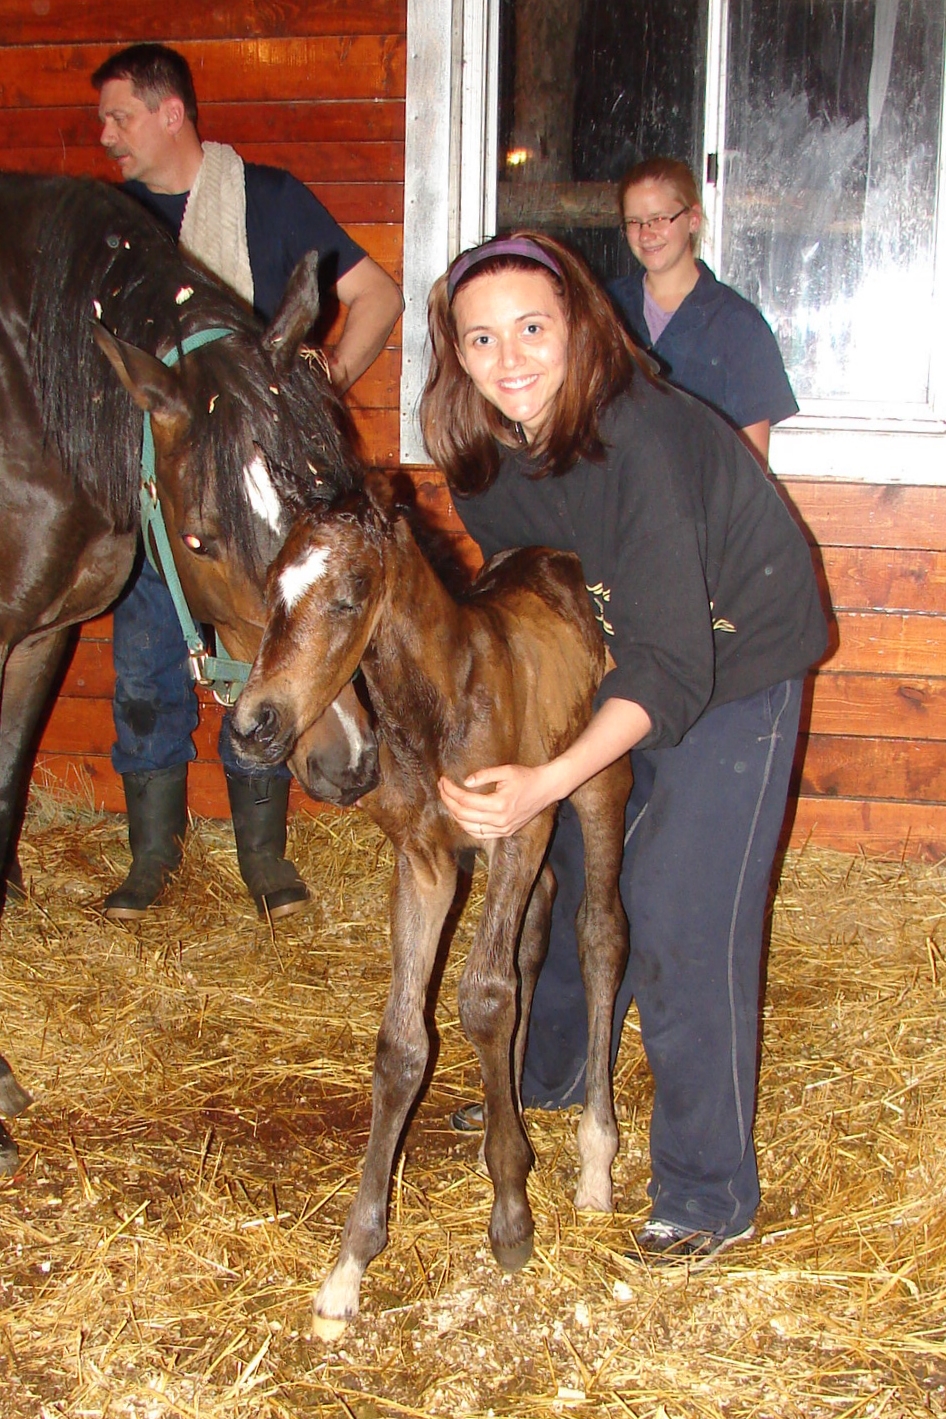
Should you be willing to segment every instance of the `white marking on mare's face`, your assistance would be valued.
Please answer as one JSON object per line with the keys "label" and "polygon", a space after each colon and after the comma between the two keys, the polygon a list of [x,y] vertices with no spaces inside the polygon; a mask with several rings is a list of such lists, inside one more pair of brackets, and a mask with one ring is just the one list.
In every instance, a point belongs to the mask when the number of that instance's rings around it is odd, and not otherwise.
{"label": "white marking on mare's face", "polygon": [[280,574],[279,581],[280,594],[287,611],[291,611],[300,598],[325,575],[329,558],[328,548],[317,548],[311,550],[299,561],[289,566]]}
{"label": "white marking on mare's face", "polygon": [[244,482],[249,500],[255,514],[262,520],[276,533],[280,533],[282,508],[276,491],[265,463],[258,454],[254,461],[244,468]]}

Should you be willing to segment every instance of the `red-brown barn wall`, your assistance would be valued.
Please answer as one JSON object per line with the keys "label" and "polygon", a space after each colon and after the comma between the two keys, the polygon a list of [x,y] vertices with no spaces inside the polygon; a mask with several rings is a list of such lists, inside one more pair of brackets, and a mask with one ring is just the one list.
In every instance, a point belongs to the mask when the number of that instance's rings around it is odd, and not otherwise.
{"label": "red-brown barn wall", "polygon": [[[406,4],[399,0],[282,0],[264,7],[247,0],[203,6],[176,0],[135,9],[119,29],[115,9],[99,0],[51,0],[41,7],[28,0],[7,1],[0,20],[0,142],[5,169],[116,178],[98,141],[97,100],[88,77],[109,53],[128,43],[149,39],[172,44],[185,54],[195,74],[203,138],[232,142],[247,159],[286,167],[307,183],[352,236],[400,283],[402,272]],[[109,617],[86,624],[40,743],[36,776],[82,786],[107,808],[123,808],[121,785],[110,766],[112,673]],[[390,467],[398,461],[399,324],[388,347],[349,395],[366,459]],[[189,778],[191,810],[199,814],[226,815],[226,792],[215,749],[221,709],[207,698],[197,736],[198,756]]]}
{"label": "red-brown barn wall", "polygon": [[[6,168],[112,176],[100,148],[89,73],[115,47],[141,39],[162,40],[183,49],[196,73],[203,137],[233,142],[247,158],[286,166],[304,180],[355,237],[396,279],[401,280],[406,12],[404,0],[286,0],[264,7],[237,0],[205,7],[171,0],[159,7],[145,7],[121,30],[104,0],[51,0],[42,7],[26,0],[7,1],[0,22],[0,138]],[[785,488],[809,531],[836,614],[836,651],[810,683],[810,721],[798,752],[800,792],[794,810],[793,839],[890,855],[946,856],[946,490],[800,479]],[[90,786],[98,803],[120,809],[123,798],[107,757],[111,741],[109,620],[87,624],[41,742],[37,774]],[[356,420],[370,462],[389,467],[397,463],[399,327],[388,349],[351,393]],[[191,806],[198,813],[225,814],[227,805],[214,745],[220,710],[208,703],[197,738],[199,757],[191,770]],[[420,496],[437,518],[459,526],[436,472],[417,473]]]}

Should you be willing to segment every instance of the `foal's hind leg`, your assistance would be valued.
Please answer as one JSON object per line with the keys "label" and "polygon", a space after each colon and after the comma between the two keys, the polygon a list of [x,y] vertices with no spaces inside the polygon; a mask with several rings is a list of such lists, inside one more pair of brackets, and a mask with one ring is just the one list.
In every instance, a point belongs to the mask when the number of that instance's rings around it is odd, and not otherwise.
{"label": "foal's hind leg", "polygon": [[584,842],[585,892],[576,921],[580,961],[588,1008],[588,1054],[585,1104],[578,1130],[580,1173],[575,1202],[579,1210],[612,1211],[611,1167],[618,1148],[618,1133],[614,1110],[610,1063],[610,1048],[614,1003],[628,956],[628,926],[618,887],[623,854],[624,810],[632,779],[627,756],[578,789],[572,796],[581,824]]}
{"label": "foal's hind leg", "polygon": [[64,628],[26,639],[12,648],[2,664],[2,688],[0,692],[0,875],[5,884],[9,876],[15,888],[21,880],[16,855],[16,844],[27,788],[26,773],[32,757],[34,731],[47,699],[69,637],[69,629]]}
{"label": "foal's hind leg", "polygon": [[532,1252],[534,1228],[525,1185],[533,1157],[514,1092],[513,1052],[517,1015],[516,957],[519,935],[533,883],[540,866],[551,828],[552,815],[545,812],[513,837],[490,844],[490,867],[484,908],[459,989],[459,1013],[465,1033],[478,1051],[485,1092],[486,1114],[484,1156],[495,1190],[489,1230],[492,1251],[503,1270],[515,1271],[525,1264]]}
{"label": "foal's hind leg", "polygon": [[457,864],[445,853],[423,857],[398,851],[391,900],[392,980],[377,1043],[373,1082],[372,1120],[359,1188],[346,1220],[339,1257],[315,1300],[316,1317],[343,1321],[358,1313],[361,1279],[368,1264],[385,1246],[387,1239],[387,1204],[394,1154],[409,1111],[422,1082],[429,1054],[429,1039],[423,1011],[439,938],[456,889]]}

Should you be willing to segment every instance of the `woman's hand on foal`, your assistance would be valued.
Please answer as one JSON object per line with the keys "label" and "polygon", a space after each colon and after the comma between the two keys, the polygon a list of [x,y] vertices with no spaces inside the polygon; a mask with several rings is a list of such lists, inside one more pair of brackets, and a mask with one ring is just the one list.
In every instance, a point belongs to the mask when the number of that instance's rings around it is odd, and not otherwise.
{"label": "woman's hand on foal", "polygon": [[444,805],[461,827],[475,839],[509,836],[520,829],[545,808],[570,796],[576,789],[641,741],[653,728],[649,713],[639,703],[614,697],[607,700],[571,746],[548,763],[534,767],[507,765],[483,769],[467,776],[461,786],[442,776],[438,786]]}
{"label": "woman's hand on foal", "polygon": [[558,799],[551,765],[528,767],[517,765],[504,765],[480,770],[468,776],[461,786],[442,776],[439,782],[440,797],[448,811],[462,828],[474,838],[481,839],[510,836],[528,823],[540,812]]}

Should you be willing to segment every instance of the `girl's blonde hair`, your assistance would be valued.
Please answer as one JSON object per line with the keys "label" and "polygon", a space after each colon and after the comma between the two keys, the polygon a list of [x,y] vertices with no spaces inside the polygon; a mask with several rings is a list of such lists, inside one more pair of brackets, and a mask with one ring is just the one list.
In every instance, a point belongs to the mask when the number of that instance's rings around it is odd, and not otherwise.
{"label": "girl's blonde hair", "polygon": [[625,173],[620,182],[618,192],[618,205],[623,224],[625,196],[630,189],[644,182],[665,182],[673,188],[679,200],[688,208],[699,208],[701,212],[701,224],[697,231],[690,234],[690,245],[694,253],[698,250],[702,232],[702,206],[700,189],[692,169],[683,161],[667,156],[656,156],[637,163]]}

